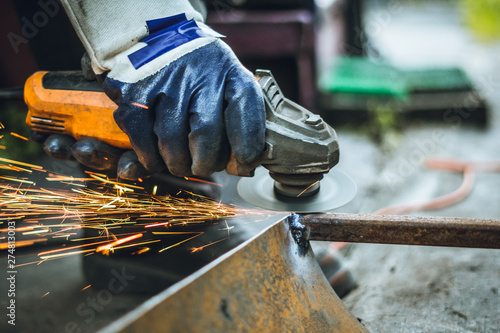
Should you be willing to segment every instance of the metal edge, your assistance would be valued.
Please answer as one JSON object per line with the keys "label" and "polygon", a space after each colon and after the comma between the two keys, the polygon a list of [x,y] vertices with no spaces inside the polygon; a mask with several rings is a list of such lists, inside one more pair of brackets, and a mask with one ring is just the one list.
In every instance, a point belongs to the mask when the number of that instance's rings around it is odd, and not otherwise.
{"label": "metal edge", "polygon": [[156,295],[152,297],[135,309],[97,332],[100,333],[113,333],[125,330],[128,326],[150,310],[154,308],[164,300],[186,287],[203,275],[207,272],[217,267],[222,262],[236,253],[277,225],[281,223],[289,217],[286,216],[269,226],[253,237],[224,254],[192,274]]}

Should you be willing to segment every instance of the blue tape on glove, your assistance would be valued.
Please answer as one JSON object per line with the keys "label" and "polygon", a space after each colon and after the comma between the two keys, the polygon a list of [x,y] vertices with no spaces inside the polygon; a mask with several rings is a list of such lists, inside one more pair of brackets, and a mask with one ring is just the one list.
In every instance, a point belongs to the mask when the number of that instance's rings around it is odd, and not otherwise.
{"label": "blue tape on glove", "polygon": [[185,13],[173,16],[149,21],[146,22],[150,33],[151,34],[140,41],[148,45],[128,56],[135,69],[137,69],[167,52],[174,49],[179,46],[198,38],[203,37],[222,37],[224,36],[210,29],[202,30],[194,20],[187,20]]}
{"label": "blue tape on glove", "polygon": [[174,25],[182,22],[187,20],[185,14],[181,14],[173,16],[152,20],[147,21],[146,23],[148,28],[149,34],[152,34],[168,28]]}

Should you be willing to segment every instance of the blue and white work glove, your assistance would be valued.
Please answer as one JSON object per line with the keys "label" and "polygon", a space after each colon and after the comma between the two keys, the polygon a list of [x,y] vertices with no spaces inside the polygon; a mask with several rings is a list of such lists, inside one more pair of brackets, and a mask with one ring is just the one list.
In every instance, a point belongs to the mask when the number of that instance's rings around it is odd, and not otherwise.
{"label": "blue and white work glove", "polygon": [[[64,0],[63,4],[92,61],[93,71],[101,77],[103,90],[119,106],[114,113],[115,121],[128,136],[140,163],[151,173],[160,172],[167,168],[175,176],[206,176],[224,169],[231,155],[241,164],[250,164],[260,156],[265,147],[265,111],[262,93],[251,72],[244,68],[230,48],[220,40],[221,36],[202,23],[202,17],[187,0],[167,1],[138,1],[126,0],[90,1]],[[132,156],[129,152],[127,161],[120,161],[123,167]]]}

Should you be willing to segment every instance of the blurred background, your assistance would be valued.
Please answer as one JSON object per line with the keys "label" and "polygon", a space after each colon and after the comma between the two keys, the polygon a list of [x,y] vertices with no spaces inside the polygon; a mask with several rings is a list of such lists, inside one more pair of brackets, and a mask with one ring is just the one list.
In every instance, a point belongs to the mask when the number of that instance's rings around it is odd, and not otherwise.
{"label": "blurred background", "polygon": [[[440,111],[450,107],[462,93],[476,90],[477,85],[471,72],[484,71],[487,65],[478,55],[493,48],[499,37],[500,3],[494,0],[447,0],[435,1],[399,0],[395,1],[327,0],[262,1],[256,0],[215,0],[206,2],[208,24],[227,36],[225,40],[249,69],[265,68],[271,69],[287,97],[320,114],[337,126],[356,123],[356,129],[366,122],[371,125],[363,128],[363,133],[370,133],[378,140],[380,131],[391,130],[401,122],[401,114],[408,117],[441,119]],[[0,29],[4,37],[0,41],[0,88],[20,87],[31,74],[38,70],[78,70],[84,50],[59,3],[53,0],[31,1],[4,1],[0,13]],[[3,100],[1,115],[4,124],[22,133],[27,128],[18,126],[22,117],[22,105]],[[474,106],[479,110],[469,117],[484,124],[486,120],[485,106],[482,100]],[[35,154],[38,149],[32,149],[27,145],[25,154]],[[14,144],[9,137],[4,137],[4,144]],[[477,44],[471,49],[471,43]]]}

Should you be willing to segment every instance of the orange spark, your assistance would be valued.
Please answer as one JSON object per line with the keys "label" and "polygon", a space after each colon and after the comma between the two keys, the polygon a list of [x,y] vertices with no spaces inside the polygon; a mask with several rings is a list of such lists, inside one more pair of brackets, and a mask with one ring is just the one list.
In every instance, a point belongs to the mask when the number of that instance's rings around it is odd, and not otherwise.
{"label": "orange spark", "polygon": [[153,232],[153,234],[158,235],[174,235],[191,234],[198,234],[201,232],[185,232],[179,231],[181,232]]}
{"label": "orange spark", "polygon": [[199,247],[195,247],[191,248],[191,253],[193,253],[198,252],[207,247],[215,244],[224,240],[228,239],[228,237],[221,239],[214,242],[212,242],[203,246]]}
{"label": "orange spark", "polygon": [[1,176],[0,175],[0,179],[3,179],[15,182],[31,184],[35,184],[33,183],[35,182],[26,180],[16,178]]}
{"label": "orange spark", "polygon": [[146,247],[142,248],[135,252],[131,253],[133,255],[138,255],[146,252],[150,250],[150,248],[149,247]]}
{"label": "orange spark", "polygon": [[84,172],[90,175],[95,175],[105,178],[108,176],[105,174],[97,173],[89,171],[86,171]]}
{"label": "orange spark", "polygon": [[[39,257],[43,260],[40,263],[46,260],[51,259],[67,256],[84,253],[91,252],[95,251],[92,249],[88,250],[75,251],[66,253],[57,254],[53,255],[43,256]],[[16,265],[16,267],[23,266],[21,265]]]}
{"label": "orange spark", "polygon": [[299,197],[309,189],[315,185],[319,183],[319,180],[310,185],[300,193],[296,196]]}
{"label": "orange spark", "polygon": [[41,297],[42,298],[43,298],[49,294],[51,292],[48,292]]}
{"label": "orange spark", "polygon": [[132,105],[145,109],[149,109],[150,108],[146,105],[135,102],[131,102]]}
{"label": "orange spark", "polygon": [[159,242],[161,241],[161,239],[157,239],[157,240],[146,241],[144,242],[134,243],[126,245],[119,246],[117,247],[112,248],[114,249],[121,249],[131,247],[136,247],[148,244]]}
{"label": "orange spark", "polygon": [[15,137],[19,138],[26,141],[29,141],[29,139],[23,136],[13,132],[12,132],[9,134]]}
{"label": "orange spark", "polygon": [[47,229],[43,229],[41,230],[37,230],[25,232],[21,233],[24,235],[28,235],[44,233],[48,233],[50,231]]}
{"label": "orange spark", "polygon": [[96,250],[96,252],[102,252],[111,250],[114,246],[122,244],[139,238],[143,236],[143,234],[142,233],[138,233],[131,236],[120,239],[114,242],[110,243],[106,245],[99,246]]}
{"label": "orange spark", "polygon": [[[17,248],[22,247],[35,245],[33,244],[37,243],[44,242],[48,240],[47,238],[44,238],[42,239],[29,240],[17,241],[15,243],[15,247]],[[4,250],[9,248],[9,243],[0,243],[0,250]]]}
{"label": "orange spark", "polygon": [[89,284],[89,285],[81,289],[80,291],[83,291],[91,287],[91,284]]}
{"label": "orange spark", "polygon": [[93,179],[89,178],[75,178],[71,176],[65,176],[55,175],[49,174],[50,177],[46,177],[46,180],[49,181],[61,181],[59,182],[67,181],[71,181],[69,182],[76,181],[83,182],[88,181]]}
{"label": "orange spark", "polygon": [[105,240],[103,241],[97,242],[81,245],[71,247],[67,247],[59,249],[52,250],[39,253],[38,256],[42,256],[51,254],[59,252],[66,251],[73,249],[80,248],[88,246],[91,246],[108,242],[109,241]]}
{"label": "orange spark", "polygon": [[[34,227],[18,227],[20,228],[15,228],[15,231],[18,232],[29,231],[34,230]],[[0,229],[1,234],[2,233],[5,232],[5,233],[9,231],[9,229],[7,228],[3,229]]]}
{"label": "orange spark", "polygon": [[199,232],[199,234],[191,237],[179,242],[162,249],[158,251],[160,253],[174,247],[179,245],[190,240],[195,238],[198,237],[204,233],[205,232]]}
{"label": "orange spark", "polygon": [[165,222],[163,223],[159,223],[146,225],[145,228],[148,228],[160,226],[167,226],[171,223],[169,222]]}
{"label": "orange spark", "polygon": [[10,163],[13,164],[20,165],[28,167],[35,169],[42,169],[42,167],[40,166],[35,165],[22,162],[17,161],[4,158],[0,158],[0,162]]}
{"label": "orange spark", "polygon": [[[103,236],[96,236],[94,237],[88,237],[75,239],[71,239],[71,241],[86,241],[92,239],[102,239]],[[119,235],[123,236],[132,234],[136,234],[134,233],[122,233]],[[111,235],[115,238],[116,238],[113,234]],[[102,241],[105,242],[107,241]],[[95,242],[94,244],[96,244]]]}
{"label": "orange spark", "polygon": [[217,183],[208,181],[206,180],[190,177],[184,177],[186,180],[191,181],[203,183],[219,186],[223,186],[222,185]]}

